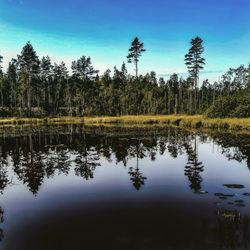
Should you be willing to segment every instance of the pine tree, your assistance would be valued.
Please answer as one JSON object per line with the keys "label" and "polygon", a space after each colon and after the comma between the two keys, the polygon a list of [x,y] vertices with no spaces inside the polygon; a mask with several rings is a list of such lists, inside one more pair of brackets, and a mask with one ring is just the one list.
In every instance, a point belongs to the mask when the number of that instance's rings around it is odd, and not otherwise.
{"label": "pine tree", "polygon": [[41,61],[41,67],[40,76],[42,84],[43,90],[43,98],[44,106],[48,113],[50,113],[51,103],[51,87],[52,69],[53,68],[52,66],[50,58],[47,56],[45,57],[43,57]]}
{"label": "pine tree", "polygon": [[0,55],[0,74],[2,74],[2,64],[3,56]]}
{"label": "pine tree", "polygon": [[123,61],[123,63],[121,67],[122,78],[125,79],[126,79],[128,71],[127,70],[126,65]]}
{"label": "pine tree", "polygon": [[16,107],[17,105],[17,61],[14,59],[12,59],[10,63],[9,61],[9,65],[7,71],[7,76],[8,82],[10,89],[10,106],[13,107],[13,106]]}
{"label": "pine tree", "polygon": [[57,114],[59,110],[59,108],[63,106],[65,99],[65,92],[67,89],[68,71],[66,66],[64,62],[60,62],[62,63],[60,65],[54,64],[53,71],[53,83],[52,88],[53,106],[53,110],[54,114]]}
{"label": "pine tree", "polygon": [[196,107],[197,101],[197,88],[199,77],[199,71],[203,69],[205,64],[205,60],[202,56],[204,49],[203,44],[202,46],[203,40],[199,37],[197,35],[197,37],[191,40],[191,47],[189,50],[188,54],[185,55],[185,64],[187,65],[188,71],[193,79],[195,88],[195,112],[197,111]]}
{"label": "pine tree", "polygon": [[133,62],[135,64],[136,78],[138,78],[138,66],[139,58],[143,52],[147,51],[144,48],[144,44],[140,42],[138,38],[136,37],[132,43],[131,46],[130,50],[129,48],[129,53],[127,57],[128,61],[128,63],[132,63]]}
{"label": "pine tree", "polygon": [[39,60],[33,47],[29,41],[23,48],[21,53],[22,54],[18,56],[19,63],[22,68],[27,75],[27,80],[26,84],[27,90],[27,103],[28,113],[30,116],[31,108],[31,100],[32,82],[33,78],[35,78],[39,72]]}
{"label": "pine tree", "polygon": [[77,90],[78,88],[78,100],[79,98],[78,106],[79,112],[82,116],[85,112],[87,95],[89,93],[87,93],[90,88],[90,84],[95,78],[99,71],[94,69],[93,65],[92,64],[91,59],[92,58],[83,56],[77,60],[72,62],[72,66],[71,67],[73,72],[73,76],[76,80],[78,83]]}
{"label": "pine tree", "polygon": [[250,64],[249,62],[248,69],[248,79],[247,86],[250,90]]}
{"label": "pine tree", "polygon": [[1,66],[3,57],[0,55],[0,92],[1,102],[1,106],[3,106],[3,94],[4,82],[4,78],[2,68],[2,64]]}

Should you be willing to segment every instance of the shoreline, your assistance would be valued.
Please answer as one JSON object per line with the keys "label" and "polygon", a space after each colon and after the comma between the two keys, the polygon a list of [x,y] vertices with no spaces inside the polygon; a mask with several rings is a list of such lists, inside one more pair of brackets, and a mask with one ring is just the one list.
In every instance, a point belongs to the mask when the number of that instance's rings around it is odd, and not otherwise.
{"label": "shoreline", "polygon": [[207,129],[219,129],[228,130],[239,131],[243,130],[250,131],[250,118],[207,118],[201,115],[188,116],[186,115],[133,115],[129,116],[125,116],[113,117],[108,116],[98,117],[56,117],[34,118],[0,118],[0,127],[12,126],[25,125],[42,125],[65,124],[79,124],[99,126],[108,126],[112,125],[121,126],[136,126],[138,127],[148,125],[153,125],[166,126],[171,125],[182,128]]}

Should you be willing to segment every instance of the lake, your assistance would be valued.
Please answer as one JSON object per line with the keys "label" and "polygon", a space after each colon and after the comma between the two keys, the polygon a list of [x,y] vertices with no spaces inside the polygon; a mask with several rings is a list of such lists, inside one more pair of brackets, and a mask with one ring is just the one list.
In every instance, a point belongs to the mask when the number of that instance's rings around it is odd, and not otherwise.
{"label": "lake", "polygon": [[200,249],[250,249],[250,134],[231,134],[219,132],[192,132],[171,127],[159,128],[153,127],[149,128],[87,127],[80,125],[54,125],[54,126],[2,128],[0,136],[0,249],[7,250],[119,249]]}

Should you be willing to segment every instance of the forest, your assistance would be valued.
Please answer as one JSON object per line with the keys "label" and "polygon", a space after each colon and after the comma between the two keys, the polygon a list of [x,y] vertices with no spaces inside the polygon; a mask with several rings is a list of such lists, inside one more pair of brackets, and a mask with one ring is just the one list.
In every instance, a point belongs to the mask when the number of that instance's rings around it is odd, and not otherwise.
{"label": "forest", "polygon": [[110,116],[133,115],[180,114],[203,114],[209,117],[250,117],[250,62],[248,66],[240,65],[236,68],[231,68],[221,76],[220,81],[212,82],[208,80],[199,81],[199,76],[206,63],[203,53],[204,52],[203,41],[200,37],[196,37],[191,40],[189,52],[183,56],[189,76],[185,79],[174,73],[168,79],[158,78],[156,72],[152,71],[144,75],[139,74],[139,62],[143,63],[142,56],[146,50],[143,43],[137,38],[134,39],[128,52],[127,62],[135,65],[135,75],[129,74],[124,61],[120,67],[115,66],[113,70],[107,69],[101,76],[96,68],[92,65],[91,58],[87,56],[82,56],[71,63],[71,69],[67,68],[64,62],[52,64],[50,57],[46,56],[39,58],[30,41],[22,49],[20,55],[10,61],[4,73],[2,66],[3,57],[0,55],[0,117],[35,117],[58,116]]}

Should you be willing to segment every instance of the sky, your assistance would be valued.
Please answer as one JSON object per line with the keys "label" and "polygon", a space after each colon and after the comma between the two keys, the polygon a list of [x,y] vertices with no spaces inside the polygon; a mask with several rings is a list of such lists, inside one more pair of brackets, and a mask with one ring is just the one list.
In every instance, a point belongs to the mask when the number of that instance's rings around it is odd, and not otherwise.
{"label": "sky", "polygon": [[[0,0],[0,53],[4,58],[3,65],[6,70],[9,60],[19,54],[27,41],[31,42],[39,57],[49,55],[53,62],[59,63],[64,60],[69,69],[72,61],[77,59],[84,55],[91,57],[94,67],[102,72],[108,68],[112,69],[115,65],[119,68],[126,59],[131,42],[137,35],[144,44],[146,51],[142,56],[139,63],[139,72],[144,74],[153,70],[160,76],[168,78],[170,74],[177,73],[184,77],[188,76],[184,61],[184,57],[190,47],[190,40],[196,36],[200,36],[204,41],[206,65],[201,74],[201,79],[218,80],[221,75],[231,67],[236,67],[242,64],[247,65],[250,61],[250,0],[107,0]],[[130,74],[134,74],[134,65],[127,65]]]}

